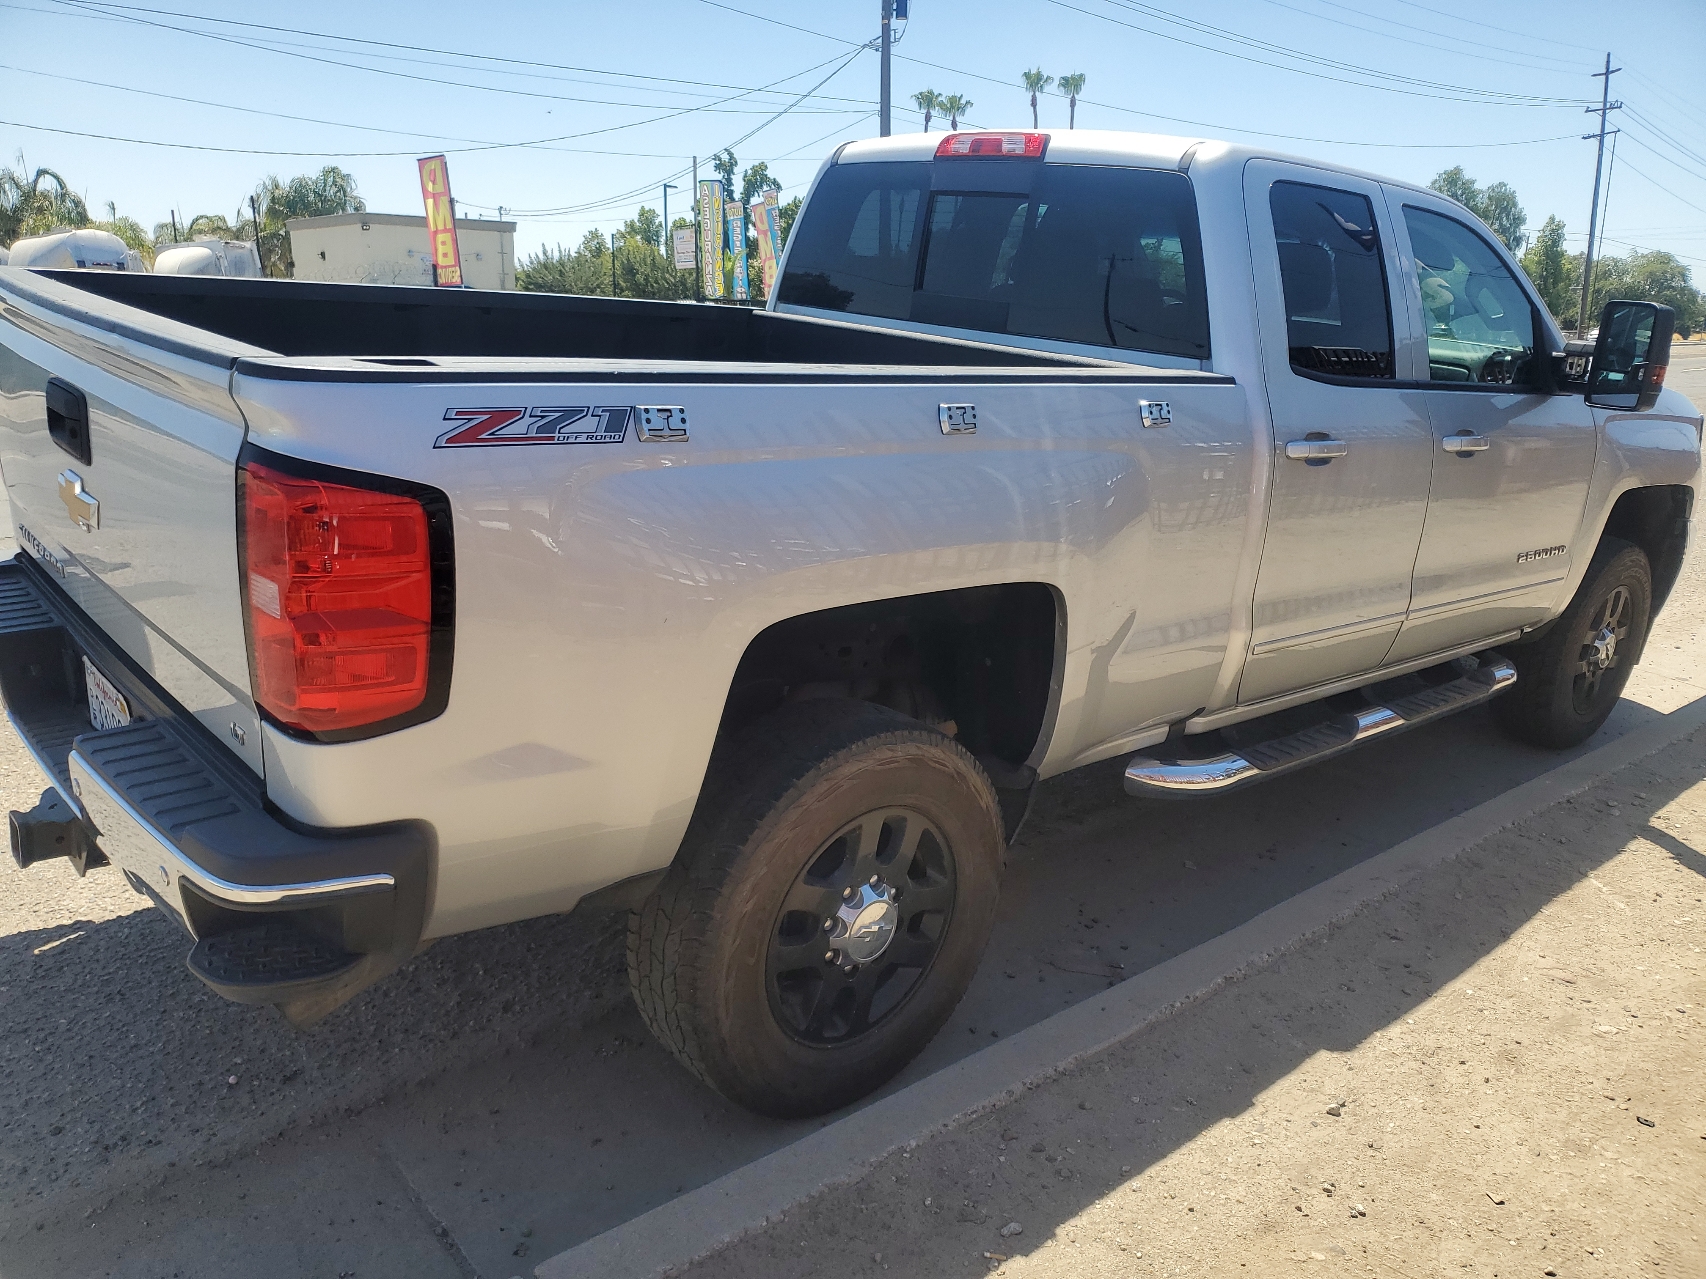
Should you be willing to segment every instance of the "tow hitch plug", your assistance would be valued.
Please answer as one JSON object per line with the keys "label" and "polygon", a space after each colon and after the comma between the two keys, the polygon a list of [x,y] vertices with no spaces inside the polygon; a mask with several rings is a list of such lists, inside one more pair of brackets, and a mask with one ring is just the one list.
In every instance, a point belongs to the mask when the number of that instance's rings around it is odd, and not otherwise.
{"label": "tow hitch plug", "polygon": [[13,810],[8,814],[12,857],[20,869],[57,857],[68,857],[79,875],[83,876],[90,865],[100,865],[103,861],[84,824],[55,788],[49,787],[42,794],[34,808],[27,813]]}

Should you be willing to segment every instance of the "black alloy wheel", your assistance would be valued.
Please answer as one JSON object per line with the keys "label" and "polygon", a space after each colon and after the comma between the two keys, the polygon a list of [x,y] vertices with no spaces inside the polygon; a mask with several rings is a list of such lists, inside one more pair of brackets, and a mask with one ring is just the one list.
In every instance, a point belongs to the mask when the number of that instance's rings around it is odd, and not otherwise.
{"label": "black alloy wheel", "polygon": [[910,808],[889,808],[865,813],[835,834],[809,860],[783,903],[769,944],[767,985],[771,1008],[783,1030],[800,1042],[813,1045],[840,1044],[864,1034],[894,1012],[928,972],[952,919],[956,886],[953,854],[944,836],[926,816]]}
{"label": "black alloy wheel", "polygon": [[1576,593],[1561,615],[1533,640],[1501,647],[1518,671],[1517,683],[1491,703],[1494,718],[1507,733],[1529,744],[1550,749],[1574,747],[1597,731],[1615,708],[1645,641],[1650,619],[1652,592],[1650,564],[1638,546],[1608,536],[1600,542]]}
{"label": "black alloy wheel", "polygon": [[1589,715],[1595,708],[1608,673],[1616,669],[1624,659],[1634,605],[1628,586],[1619,585],[1595,608],[1589,624],[1586,641],[1581,645],[1572,683],[1572,704],[1579,715]]}

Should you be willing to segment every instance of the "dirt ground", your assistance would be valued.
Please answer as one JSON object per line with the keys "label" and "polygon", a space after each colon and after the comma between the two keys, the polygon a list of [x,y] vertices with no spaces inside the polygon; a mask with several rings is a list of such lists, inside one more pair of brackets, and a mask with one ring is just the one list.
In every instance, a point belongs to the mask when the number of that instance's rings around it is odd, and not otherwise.
{"label": "dirt ground", "polygon": [[860,1182],[821,1197],[784,1222],[691,1269],[692,1279],[940,1276],[989,1272],[1021,1279],[1322,1272],[1387,1276],[1706,1276],[1706,968],[1706,731],[1471,849],[1336,932],[1002,1110],[888,1160]]}

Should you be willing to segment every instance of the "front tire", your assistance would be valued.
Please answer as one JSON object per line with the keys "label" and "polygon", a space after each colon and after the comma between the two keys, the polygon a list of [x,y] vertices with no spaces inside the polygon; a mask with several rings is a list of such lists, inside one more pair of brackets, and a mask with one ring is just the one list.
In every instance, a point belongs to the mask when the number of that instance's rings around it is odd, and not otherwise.
{"label": "front tire", "polygon": [[813,1115],[847,1105],[893,1077],[940,1029],[970,983],[993,925],[1004,846],[998,798],[986,773],[962,746],[925,724],[882,707],[848,700],[797,703],[768,716],[718,752],[680,852],[661,884],[630,925],[630,986],[646,1024],[689,1070],[730,1101],[777,1118]]}
{"label": "front tire", "polygon": [[1562,750],[1582,743],[1601,727],[1618,701],[1646,638],[1651,612],[1651,569],[1644,551],[1629,543],[1609,536],[1601,541],[1574,600],[1543,637],[1534,643],[1503,649],[1518,670],[1518,683],[1491,704],[1496,720],[1509,735],[1536,747]]}

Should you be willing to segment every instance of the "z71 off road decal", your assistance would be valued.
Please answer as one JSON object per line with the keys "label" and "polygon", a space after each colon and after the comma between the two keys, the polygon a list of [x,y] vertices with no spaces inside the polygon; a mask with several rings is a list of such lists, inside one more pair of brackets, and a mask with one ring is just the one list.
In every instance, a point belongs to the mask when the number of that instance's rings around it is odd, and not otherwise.
{"label": "z71 off road decal", "polygon": [[633,410],[631,406],[543,406],[528,408],[453,408],[446,411],[443,419],[460,424],[437,437],[434,448],[599,443],[618,443],[624,440]]}

